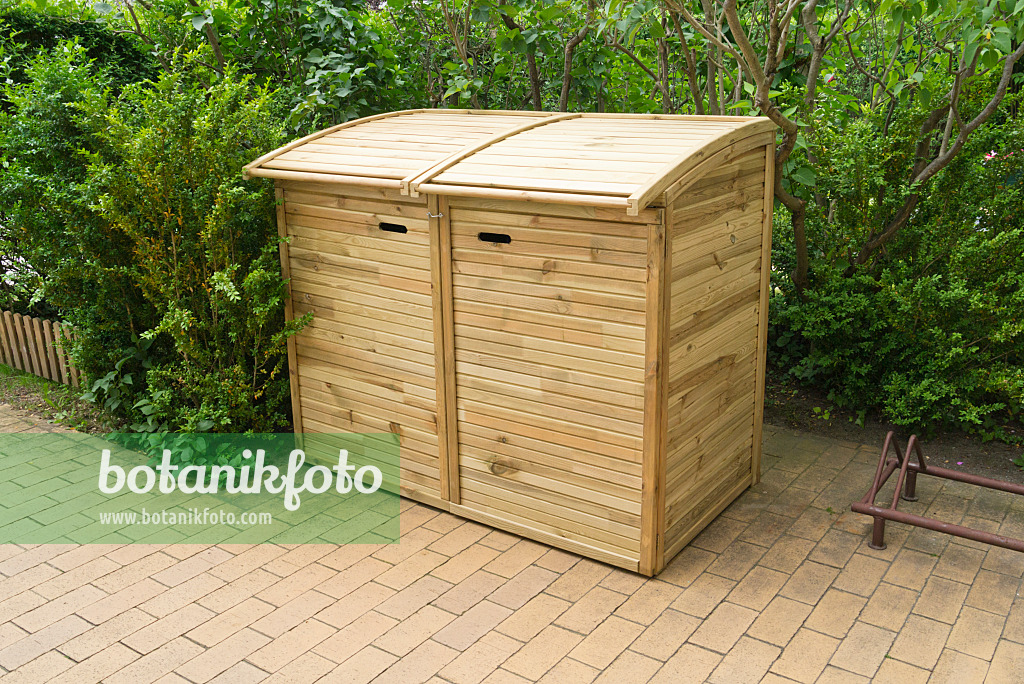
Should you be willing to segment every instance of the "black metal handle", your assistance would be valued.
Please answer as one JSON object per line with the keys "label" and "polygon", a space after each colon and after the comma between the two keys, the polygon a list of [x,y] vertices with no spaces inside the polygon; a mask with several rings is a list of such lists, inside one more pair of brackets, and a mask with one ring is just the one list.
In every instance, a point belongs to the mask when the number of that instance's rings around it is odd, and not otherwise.
{"label": "black metal handle", "polygon": [[380,222],[379,227],[382,231],[405,234],[409,231],[406,226],[399,224],[392,223],[386,222]]}
{"label": "black metal handle", "polygon": [[479,240],[496,244],[507,244],[511,243],[511,236],[507,234],[484,232],[480,232],[478,235]]}

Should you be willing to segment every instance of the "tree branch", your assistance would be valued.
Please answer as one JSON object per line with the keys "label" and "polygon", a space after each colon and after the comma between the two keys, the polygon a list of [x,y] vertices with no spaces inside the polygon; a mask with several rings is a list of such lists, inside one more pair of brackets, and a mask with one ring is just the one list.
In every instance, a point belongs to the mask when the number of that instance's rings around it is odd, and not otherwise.
{"label": "tree branch", "polygon": [[693,53],[690,49],[679,20],[677,12],[669,12],[676,32],[679,37],[686,65],[687,81],[691,96],[695,104],[695,113],[698,115],[704,115],[703,98],[699,90],[699,85],[697,80],[696,65]]}
{"label": "tree branch", "polygon": [[577,47],[584,39],[590,29],[589,20],[567,43],[564,50],[563,75],[558,111],[564,112],[567,111],[568,101],[572,78],[571,74],[573,59],[573,55]]}
{"label": "tree branch", "polygon": [[[219,74],[223,75],[226,64],[220,45],[218,37],[212,23],[205,23],[204,30],[208,42],[214,54],[217,64],[215,69]],[[202,9],[197,0],[189,0],[189,4],[197,9]]]}
{"label": "tree branch", "polygon": [[[531,96],[535,110],[540,111],[544,108],[541,93],[541,82],[536,61],[536,54],[527,51],[527,60],[529,75],[531,86]],[[522,33],[522,28],[512,17],[505,13],[501,13],[501,17],[503,22],[509,30],[518,30]]]}

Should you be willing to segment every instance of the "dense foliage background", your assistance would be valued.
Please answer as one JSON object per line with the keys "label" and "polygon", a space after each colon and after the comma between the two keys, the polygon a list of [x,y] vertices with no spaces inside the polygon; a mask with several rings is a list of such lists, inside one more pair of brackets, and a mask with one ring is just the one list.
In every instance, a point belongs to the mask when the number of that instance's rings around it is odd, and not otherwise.
{"label": "dense foliage background", "polygon": [[287,384],[282,371],[284,341],[301,323],[284,327],[270,185],[240,180],[240,166],[283,141],[356,116],[416,106],[767,115],[779,125],[770,340],[774,372],[825,390],[835,403],[923,430],[956,427],[995,437],[1024,410],[1024,128],[1019,112],[1024,46],[1024,0],[786,0],[605,0],[389,0],[383,3],[330,0],[125,0],[95,3],[0,0],[0,255],[5,271],[0,306],[68,319],[83,333],[74,353],[94,382],[90,396],[140,430],[171,428],[202,430],[271,429],[287,421]]}

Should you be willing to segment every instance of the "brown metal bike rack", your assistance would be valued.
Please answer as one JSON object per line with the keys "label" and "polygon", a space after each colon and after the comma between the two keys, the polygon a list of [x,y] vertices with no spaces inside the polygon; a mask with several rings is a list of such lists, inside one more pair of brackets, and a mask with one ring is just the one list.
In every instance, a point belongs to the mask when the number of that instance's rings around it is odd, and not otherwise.
{"label": "brown metal bike rack", "polygon": [[[868,546],[874,549],[885,549],[885,522],[889,520],[916,526],[1013,550],[1024,552],[1024,540],[1004,536],[897,510],[901,490],[905,501],[916,501],[917,474],[929,475],[1020,495],[1024,495],[1024,486],[934,466],[927,465],[916,435],[909,437],[905,455],[894,438],[894,433],[890,431],[886,437],[871,489],[861,500],[850,505],[852,511],[874,517],[872,539]],[[874,503],[878,493],[898,467],[899,473],[890,508]],[[916,463],[911,462],[911,451],[918,458]],[[896,458],[889,458],[891,450]]]}

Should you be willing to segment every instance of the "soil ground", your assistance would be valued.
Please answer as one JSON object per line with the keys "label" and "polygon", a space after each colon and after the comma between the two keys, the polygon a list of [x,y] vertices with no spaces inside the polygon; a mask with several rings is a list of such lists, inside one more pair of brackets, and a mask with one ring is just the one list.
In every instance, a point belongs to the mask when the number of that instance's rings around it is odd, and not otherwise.
{"label": "soil ground", "polygon": [[[894,431],[902,449],[913,430],[907,427],[894,425],[869,412],[860,427],[856,422],[856,412],[835,407],[820,390],[801,387],[781,379],[769,372],[766,388],[765,423],[800,429],[823,436],[877,446],[880,453],[886,435],[890,430]],[[1024,472],[1013,462],[1018,459],[1024,464],[1024,426],[1018,424],[1004,425],[1004,430],[1018,443],[1012,444],[995,441],[983,441],[980,437],[959,432],[947,432],[925,437],[918,435],[926,461],[935,465],[993,478],[1024,484]],[[864,491],[869,488],[871,482],[864,482]]]}
{"label": "soil ground", "polygon": [[0,403],[8,404],[48,422],[61,425],[83,432],[92,433],[109,432],[114,428],[97,407],[84,401],[79,398],[84,390],[59,384],[5,366],[0,364]]}

